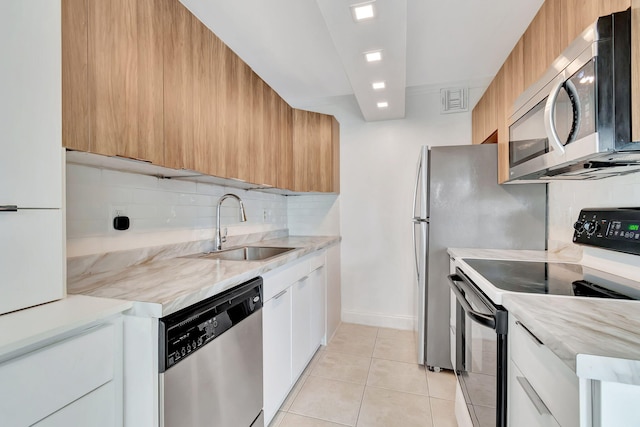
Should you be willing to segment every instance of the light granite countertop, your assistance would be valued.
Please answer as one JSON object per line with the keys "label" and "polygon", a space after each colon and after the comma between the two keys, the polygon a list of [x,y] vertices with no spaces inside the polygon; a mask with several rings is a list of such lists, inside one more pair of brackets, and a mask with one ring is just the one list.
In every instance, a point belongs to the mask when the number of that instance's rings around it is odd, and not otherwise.
{"label": "light granite countertop", "polygon": [[[133,313],[137,315],[145,315],[153,317],[162,317],[233,287],[246,281],[319,250],[340,242],[339,236],[308,237],[304,236],[290,236],[249,243],[253,245],[280,247],[292,247],[296,249],[279,256],[262,261],[231,261],[191,258],[183,258],[187,255],[206,251],[211,249],[179,248],[179,252],[173,252],[171,257],[167,255],[159,256],[157,252],[149,256],[149,251],[145,249],[145,254],[148,258],[121,268],[94,267],[102,260],[76,260],[69,269],[74,271],[74,275],[68,277],[68,293],[130,301],[134,302]],[[128,254],[116,255],[110,258],[122,258],[133,255],[133,250]]]}
{"label": "light granite countertop", "polygon": [[628,301],[505,292],[497,289],[465,263],[461,258],[499,259],[580,263],[581,259],[572,254],[554,253],[542,251],[524,251],[457,249],[451,248],[448,253],[455,259],[456,265],[461,267],[489,297],[496,292],[500,294],[501,303],[510,313],[519,319],[557,356],[579,376],[583,378],[640,385],[640,301]]}

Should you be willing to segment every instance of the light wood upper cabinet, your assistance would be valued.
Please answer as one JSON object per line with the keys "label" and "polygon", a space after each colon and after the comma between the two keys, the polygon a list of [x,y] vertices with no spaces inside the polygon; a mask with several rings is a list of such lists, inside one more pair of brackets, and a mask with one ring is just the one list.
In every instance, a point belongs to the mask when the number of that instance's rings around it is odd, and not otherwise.
{"label": "light wood upper cabinet", "polygon": [[524,84],[525,88],[537,81],[566,46],[561,41],[560,34],[562,25],[561,18],[561,7],[560,0],[546,0],[541,7],[526,31],[523,36],[524,80]]}
{"label": "light wood upper cabinet", "polygon": [[487,142],[497,130],[498,123],[497,104],[499,88],[497,86],[498,81],[493,80],[472,112],[472,140],[474,144],[478,144]]}
{"label": "light wood upper cabinet", "polygon": [[[339,155],[337,122],[329,116],[312,113],[295,127],[292,108],[245,63],[186,8],[177,0],[62,0],[63,145],[68,148],[111,156],[119,156],[143,160],[174,169],[186,169],[205,174],[298,191],[337,191],[339,178],[337,164]],[[302,163],[294,167],[294,159]],[[297,149],[294,153],[294,134]],[[294,180],[294,170],[299,172]]]}
{"label": "light wood upper cabinet", "polygon": [[277,105],[278,103],[277,131],[276,129],[277,139],[277,187],[279,188],[292,190],[294,188],[293,169],[293,109],[283,99],[278,98]]}
{"label": "light wood upper cabinet", "polygon": [[294,109],[293,114],[293,190],[298,191],[325,192],[339,193],[339,164],[337,164],[339,145],[339,125],[333,116],[312,112]]}
{"label": "light wood upper cabinet", "polygon": [[594,23],[598,17],[620,11],[625,10],[630,7],[631,0],[612,0],[600,1],[568,0],[562,0],[562,14],[564,24],[562,28],[561,38],[563,46],[567,46],[588,26]]}
{"label": "light wood upper cabinet", "polygon": [[163,92],[162,11],[154,0],[116,0],[107,2],[95,0],[62,0],[63,39],[63,143],[66,147],[109,155],[115,155],[140,159],[162,164],[164,156],[161,143],[163,138]]}
{"label": "light wood upper cabinet", "polygon": [[[640,141],[640,42],[632,43],[632,139],[635,141]],[[632,40],[636,41],[640,40],[640,0],[632,0]]]}

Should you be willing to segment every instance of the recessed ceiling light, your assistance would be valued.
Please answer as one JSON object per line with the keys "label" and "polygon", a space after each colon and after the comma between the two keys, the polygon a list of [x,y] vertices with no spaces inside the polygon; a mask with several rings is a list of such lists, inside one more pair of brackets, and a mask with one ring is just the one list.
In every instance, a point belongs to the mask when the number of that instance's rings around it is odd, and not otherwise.
{"label": "recessed ceiling light", "polygon": [[377,103],[377,107],[382,109],[383,108],[387,108],[388,106],[388,102],[384,101]]}
{"label": "recessed ceiling light", "polygon": [[369,52],[365,53],[365,55],[367,62],[372,62],[381,61],[382,57],[382,55],[381,51],[371,51],[373,52]]}
{"label": "recessed ceiling light", "polygon": [[356,22],[357,22],[375,17],[375,10],[372,1],[367,3],[363,3],[351,5],[352,16]]}
{"label": "recessed ceiling light", "polygon": [[386,86],[385,82],[383,81],[378,81],[380,82],[376,82],[372,83],[372,88],[375,90],[380,90],[385,88]]}

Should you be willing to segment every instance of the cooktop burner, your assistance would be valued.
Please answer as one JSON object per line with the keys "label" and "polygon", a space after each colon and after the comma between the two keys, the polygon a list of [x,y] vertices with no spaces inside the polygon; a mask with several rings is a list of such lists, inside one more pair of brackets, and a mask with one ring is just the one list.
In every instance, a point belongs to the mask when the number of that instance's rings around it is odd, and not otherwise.
{"label": "cooktop burner", "polygon": [[640,283],[618,276],[577,264],[498,260],[474,259],[464,259],[465,262],[496,287],[506,291],[527,293],[622,299],[640,300]]}

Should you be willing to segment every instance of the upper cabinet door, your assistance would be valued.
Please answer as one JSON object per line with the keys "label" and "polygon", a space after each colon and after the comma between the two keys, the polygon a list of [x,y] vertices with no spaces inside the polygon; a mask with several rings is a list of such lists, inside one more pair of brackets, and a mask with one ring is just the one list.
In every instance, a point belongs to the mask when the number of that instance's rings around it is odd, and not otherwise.
{"label": "upper cabinet door", "polygon": [[333,116],[312,112],[294,109],[293,116],[293,191],[312,192],[326,192],[339,193],[339,124]]}
{"label": "upper cabinet door", "polygon": [[109,155],[114,155],[138,159],[160,164],[164,162],[163,141],[163,58],[162,39],[163,29],[162,8],[155,0],[62,0],[63,40],[63,145],[69,148]]}
{"label": "upper cabinet door", "polygon": [[0,68],[0,128],[2,132],[2,155],[0,159],[0,205],[16,205],[23,208],[60,208],[62,201],[61,99],[61,10],[59,1],[45,0],[3,0],[0,4],[0,54],[2,61]]}

